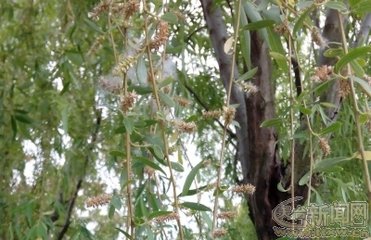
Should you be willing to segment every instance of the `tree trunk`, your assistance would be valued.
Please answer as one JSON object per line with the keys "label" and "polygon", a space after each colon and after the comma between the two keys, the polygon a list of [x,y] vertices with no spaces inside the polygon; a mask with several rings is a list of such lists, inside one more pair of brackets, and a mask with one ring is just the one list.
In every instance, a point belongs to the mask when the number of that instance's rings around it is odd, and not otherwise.
{"label": "tree trunk", "polygon": [[[236,120],[242,127],[237,130],[238,152],[238,158],[242,165],[243,177],[243,183],[250,183],[256,187],[256,191],[251,197],[247,196],[248,200],[251,218],[255,225],[258,239],[273,239],[277,238],[273,231],[274,222],[272,218],[272,210],[281,202],[291,197],[289,193],[280,192],[276,187],[282,178],[282,172],[286,174],[285,179],[290,179],[291,171],[283,168],[290,169],[290,166],[283,166],[278,153],[276,131],[272,128],[260,128],[261,123],[265,120],[274,118],[275,114],[273,83],[271,79],[271,62],[267,46],[256,32],[251,32],[251,58],[253,67],[258,67],[258,71],[252,82],[258,87],[259,92],[253,95],[246,95],[234,86],[231,96],[232,102],[240,105],[237,109]],[[224,86],[228,86],[232,60],[230,56],[224,53],[223,45],[227,38],[226,26],[223,21],[221,9],[215,5],[212,0],[201,0],[204,15],[219,67]],[[301,158],[304,145],[296,144],[295,157],[298,163],[295,168],[295,196],[302,196],[301,205],[307,198],[307,187],[298,185],[299,180],[309,168],[310,161],[308,157]],[[332,36],[331,41],[337,41],[337,35],[332,33],[337,30],[334,26],[338,25],[333,12],[329,12],[325,28]],[[339,105],[341,99],[333,92],[339,87],[335,84],[325,97],[327,101]],[[334,119],[335,110],[328,112],[329,119]],[[330,63],[330,59],[325,60],[321,59],[321,64]],[[238,76],[237,70],[234,74],[235,80]],[[307,128],[304,123],[301,128]],[[327,31],[323,34],[327,37]]]}

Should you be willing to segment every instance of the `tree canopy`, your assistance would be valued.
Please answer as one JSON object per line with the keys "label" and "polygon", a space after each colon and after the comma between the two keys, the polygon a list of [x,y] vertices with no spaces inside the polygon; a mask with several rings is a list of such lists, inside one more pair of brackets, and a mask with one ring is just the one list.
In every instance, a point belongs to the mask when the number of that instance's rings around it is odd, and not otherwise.
{"label": "tree canopy", "polygon": [[272,215],[274,208],[285,200],[301,195],[301,205],[359,201],[368,202],[368,220],[370,220],[371,188],[370,172],[371,150],[371,115],[369,98],[371,94],[371,51],[369,34],[371,26],[371,0],[308,0],[164,1],[156,0],[18,1],[4,0],[0,7],[0,217],[0,239],[274,239],[280,237],[272,228],[278,224]]}

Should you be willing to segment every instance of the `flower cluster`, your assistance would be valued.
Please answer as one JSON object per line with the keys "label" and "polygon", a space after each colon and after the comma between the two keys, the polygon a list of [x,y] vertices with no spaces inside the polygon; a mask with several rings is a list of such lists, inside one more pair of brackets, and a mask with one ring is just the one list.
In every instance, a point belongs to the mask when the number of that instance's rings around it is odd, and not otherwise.
{"label": "flower cluster", "polygon": [[161,223],[173,220],[177,220],[179,219],[179,215],[175,212],[171,212],[173,213],[170,213],[166,215],[159,216],[155,218],[154,219],[155,222],[160,223]]}
{"label": "flower cluster", "polygon": [[107,195],[108,194],[104,194],[102,195],[101,195],[93,197],[87,199],[86,203],[87,207],[96,207],[101,206],[107,204],[111,201],[111,196]]}
{"label": "flower cluster", "polygon": [[157,32],[154,38],[150,43],[150,48],[153,49],[157,50],[163,45],[166,43],[169,37],[169,34],[168,23],[164,21],[160,21],[157,27]]}
{"label": "flower cluster", "polygon": [[234,119],[236,111],[236,109],[230,106],[229,107],[223,106],[223,116],[225,123],[225,125],[229,125]]}
{"label": "flower cluster", "polygon": [[250,184],[242,184],[244,185],[240,185],[233,187],[232,191],[238,193],[245,193],[251,195],[255,192],[255,188],[256,189],[254,185]]}
{"label": "flower cluster", "polygon": [[120,57],[121,59],[119,61],[117,66],[115,67],[114,72],[115,73],[119,74],[120,73],[126,74],[130,67],[132,67],[135,62],[136,62],[137,58],[133,56],[129,56],[131,57]]}
{"label": "flower cluster", "polygon": [[319,144],[320,148],[324,155],[324,156],[328,156],[331,152],[331,149],[328,142],[325,138],[320,138],[319,140]]}
{"label": "flower cluster", "polygon": [[251,94],[253,95],[259,91],[258,87],[252,83],[250,82],[239,82],[239,85],[243,88],[244,92],[249,93],[247,94]]}
{"label": "flower cluster", "polygon": [[222,114],[223,113],[219,110],[214,110],[210,111],[204,111],[202,114],[203,117],[206,118],[217,118],[221,116]]}
{"label": "flower cluster", "polygon": [[231,219],[236,216],[236,212],[232,211],[225,211],[227,212],[222,212],[217,214],[217,217],[220,219]]}
{"label": "flower cluster", "polygon": [[219,228],[219,229],[214,230],[212,234],[213,236],[213,238],[218,238],[223,236],[227,234],[227,230],[223,228]]}
{"label": "flower cluster", "polygon": [[195,131],[197,126],[196,125],[194,122],[187,122],[180,120],[176,120],[172,122],[174,123],[176,129],[180,132],[189,133],[191,133]]}
{"label": "flower cluster", "polygon": [[108,11],[109,7],[111,3],[111,0],[104,0],[100,2],[99,2],[88,15],[89,15],[89,17],[93,19],[97,19],[99,15],[103,12]]}
{"label": "flower cluster", "polygon": [[323,66],[316,68],[314,76],[312,76],[312,80],[317,81],[321,81],[323,82],[329,80],[333,72],[333,68],[332,66],[324,65]]}
{"label": "flower cluster", "polygon": [[137,97],[137,96],[135,92],[129,92],[124,96],[122,97],[121,102],[121,108],[123,112],[127,112],[130,108],[132,108]]}
{"label": "flower cluster", "polygon": [[175,97],[174,99],[179,105],[183,107],[187,107],[190,103],[190,101],[188,99],[180,97]]}

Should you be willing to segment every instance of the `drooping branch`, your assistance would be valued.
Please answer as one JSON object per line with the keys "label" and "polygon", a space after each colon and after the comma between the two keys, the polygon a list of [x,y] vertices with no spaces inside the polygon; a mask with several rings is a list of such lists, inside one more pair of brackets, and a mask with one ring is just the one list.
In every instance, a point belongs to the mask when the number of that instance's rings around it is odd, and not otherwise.
{"label": "drooping branch", "polygon": [[[228,37],[226,26],[223,20],[222,12],[220,8],[216,6],[212,0],[200,0],[212,44],[219,67],[221,78],[226,89],[229,85],[229,80],[231,73],[231,68],[232,60],[230,55],[227,55],[224,51],[224,44]],[[233,85],[231,95],[231,104],[238,104],[235,119],[241,127],[236,131],[238,146],[238,158],[241,162],[244,182],[247,178],[249,158],[248,152],[249,146],[248,142],[247,119],[246,106],[244,92],[239,89],[234,83]],[[238,78],[238,72],[236,69],[234,73],[234,79]]]}
{"label": "drooping branch", "polygon": [[96,111],[96,119],[95,128],[91,135],[91,141],[87,150],[88,152],[86,155],[83,168],[84,170],[83,174],[81,175],[76,185],[75,190],[69,201],[69,203],[65,220],[61,230],[58,234],[56,239],[58,240],[62,240],[64,237],[71,223],[71,218],[72,214],[75,204],[78,193],[82,186],[86,173],[85,173],[87,166],[91,159],[91,154],[95,147],[97,139],[97,137],[101,124],[101,112],[97,110]]}

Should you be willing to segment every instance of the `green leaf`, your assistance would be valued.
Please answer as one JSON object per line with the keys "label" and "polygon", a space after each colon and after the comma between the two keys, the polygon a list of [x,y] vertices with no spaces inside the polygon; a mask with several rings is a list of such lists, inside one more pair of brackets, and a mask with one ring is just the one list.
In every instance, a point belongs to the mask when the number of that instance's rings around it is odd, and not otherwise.
{"label": "green leaf", "polygon": [[330,48],[326,50],[323,54],[325,57],[329,58],[340,57],[344,55],[344,50],[341,48]]}
{"label": "green leaf", "polygon": [[11,116],[11,124],[13,135],[13,137],[12,137],[14,141],[16,139],[17,131],[17,125],[16,120],[14,116]]}
{"label": "green leaf", "polygon": [[[356,76],[361,77],[363,77],[365,74],[365,72],[363,68],[360,64],[359,61],[355,60],[357,61],[351,61],[350,64]],[[360,60],[359,58],[358,60]]]}
{"label": "green leaf", "polygon": [[360,1],[358,0],[357,4],[352,7],[351,10],[351,11],[359,14],[370,13],[371,11],[371,1],[369,0],[362,0]]}
{"label": "green leaf", "polygon": [[351,79],[357,83],[364,91],[370,98],[371,95],[371,88],[369,84],[364,80],[360,78],[353,76],[351,76]]}
{"label": "green leaf", "polygon": [[283,55],[277,52],[275,52],[271,51],[270,54],[276,62],[281,71],[286,72],[288,72],[288,63],[287,58]]}
{"label": "green leaf", "polygon": [[[329,169],[336,165],[346,161],[352,160],[353,156],[351,157],[340,157],[330,158],[324,159],[320,161],[315,164],[313,169],[313,173],[317,172],[321,172]],[[309,180],[309,176],[310,172],[307,172],[299,181],[299,185],[305,185]]]}
{"label": "green leaf", "polygon": [[156,211],[151,213],[150,213],[147,218],[147,220],[151,220],[158,217],[163,216],[169,215],[169,214],[173,212],[169,211]]}
{"label": "green leaf", "polygon": [[130,134],[133,132],[134,128],[134,122],[132,118],[128,117],[124,117],[123,122],[124,125],[127,132]]}
{"label": "green leaf", "polygon": [[183,172],[184,171],[184,167],[179,163],[177,162],[173,162],[172,160],[171,164],[172,168],[173,169],[179,172]]}
{"label": "green leaf", "polygon": [[299,108],[300,112],[306,115],[310,115],[312,112],[312,110],[304,107],[303,106],[299,106]]}
{"label": "green leaf", "polygon": [[187,195],[190,187],[191,187],[193,181],[195,177],[201,168],[204,167],[204,162],[202,161],[199,163],[194,167],[192,169],[188,175],[185,181],[182,192],[182,195]]}
{"label": "green leaf", "polygon": [[296,35],[299,31],[299,30],[303,29],[303,25],[305,21],[306,23],[307,21],[308,25],[312,25],[310,18],[308,16],[313,10],[313,6],[307,9],[301,14],[299,18],[296,22],[293,29],[293,35]]}
{"label": "green leaf", "polygon": [[336,1],[329,1],[325,3],[325,5],[326,7],[331,9],[338,10],[340,12],[344,12],[348,11],[348,9],[346,5],[342,2]]}
{"label": "green leaf", "polygon": [[115,194],[112,197],[110,205],[111,203],[112,207],[113,205],[115,209],[120,210],[122,206],[122,203],[119,195]]}
{"label": "green leaf", "polygon": [[260,126],[260,127],[264,128],[275,127],[280,127],[282,124],[282,119],[278,118],[272,118],[274,119],[269,119],[262,122]]}
{"label": "green leaf", "polygon": [[125,235],[125,237],[129,239],[130,240],[132,240],[133,239],[130,234],[123,230],[119,228],[116,227],[114,228],[120,232]]}
{"label": "green leaf", "polygon": [[160,91],[158,92],[159,94],[159,96],[162,102],[163,102],[169,107],[175,107],[176,105],[176,104],[172,98],[167,94],[164,93]]}
{"label": "green leaf", "polygon": [[258,70],[258,67],[256,67],[252,69],[240,76],[237,80],[238,81],[242,81],[242,82],[252,78],[253,76],[254,78],[254,76]]}
{"label": "green leaf", "polygon": [[347,64],[356,59],[362,56],[369,54],[371,51],[371,46],[366,46],[362,47],[359,47],[351,50],[340,59],[335,65],[335,72],[340,72],[343,67]]}
{"label": "green leaf", "polygon": [[104,33],[98,25],[94,22],[87,18],[84,18],[83,20],[87,25],[88,26],[92,29],[99,33],[104,34]]}
{"label": "green leaf", "polygon": [[210,211],[212,210],[208,207],[204,205],[199,203],[189,202],[184,202],[180,204],[183,207],[188,208],[192,210],[201,211]]}
{"label": "green leaf", "polygon": [[140,57],[137,62],[137,74],[138,80],[141,86],[145,86],[146,85],[148,81],[147,76],[147,70],[144,59],[143,57]]}
{"label": "green leaf", "polygon": [[279,182],[277,185],[277,189],[281,192],[287,192],[291,189],[290,188],[286,189],[285,190],[282,184],[282,182]]}
{"label": "green leaf", "polygon": [[127,155],[123,152],[118,150],[113,150],[109,152],[110,155],[114,157],[124,157]]}
{"label": "green leaf", "polygon": [[176,24],[178,22],[178,18],[177,17],[174,13],[170,12],[169,12],[165,13],[165,14],[161,16],[161,19],[171,24]]}
{"label": "green leaf", "polygon": [[179,194],[179,197],[187,196],[191,196],[197,194],[201,192],[205,189],[209,188],[210,186],[208,185],[207,185],[194,189],[192,189],[188,190],[186,194],[182,192],[183,193]]}
{"label": "green leaf", "polygon": [[271,27],[275,24],[275,21],[267,19],[268,20],[262,20],[250,23],[242,27],[244,28],[241,29],[246,30],[255,31],[262,28]]}
{"label": "green leaf", "polygon": [[[250,43],[251,39],[250,32],[248,31],[242,31],[241,38],[240,36],[241,48],[242,56],[243,56],[245,63],[249,70],[251,67],[251,45]],[[248,21],[245,12],[243,8],[241,8],[241,12],[240,17],[241,25],[243,26],[248,24]]]}
{"label": "green leaf", "polygon": [[146,86],[130,85],[128,88],[129,91],[133,91],[133,90],[140,95],[144,95],[152,93],[152,89],[151,88]]}
{"label": "green leaf", "polygon": [[332,124],[324,129],[320,132],[320,135],[324,135],[335,131],[341,128],[342,124],[340,122],[336,122]]}
{"label": "green leaf", "polygon": [[141,162],[140,163],[148,166],[152,168],[160,171],[166,175],[165,171],[158,165],[155,162],[148,159],[144,157],[136,156],[134,158],[135,161]]}
{"label": "green leaf", "polygon": [[15,112],[14,117],[17,121],[22,122],[27,124],[31,124],[33,123],[33,119],[28,116],[27,114],[16,113]]}

